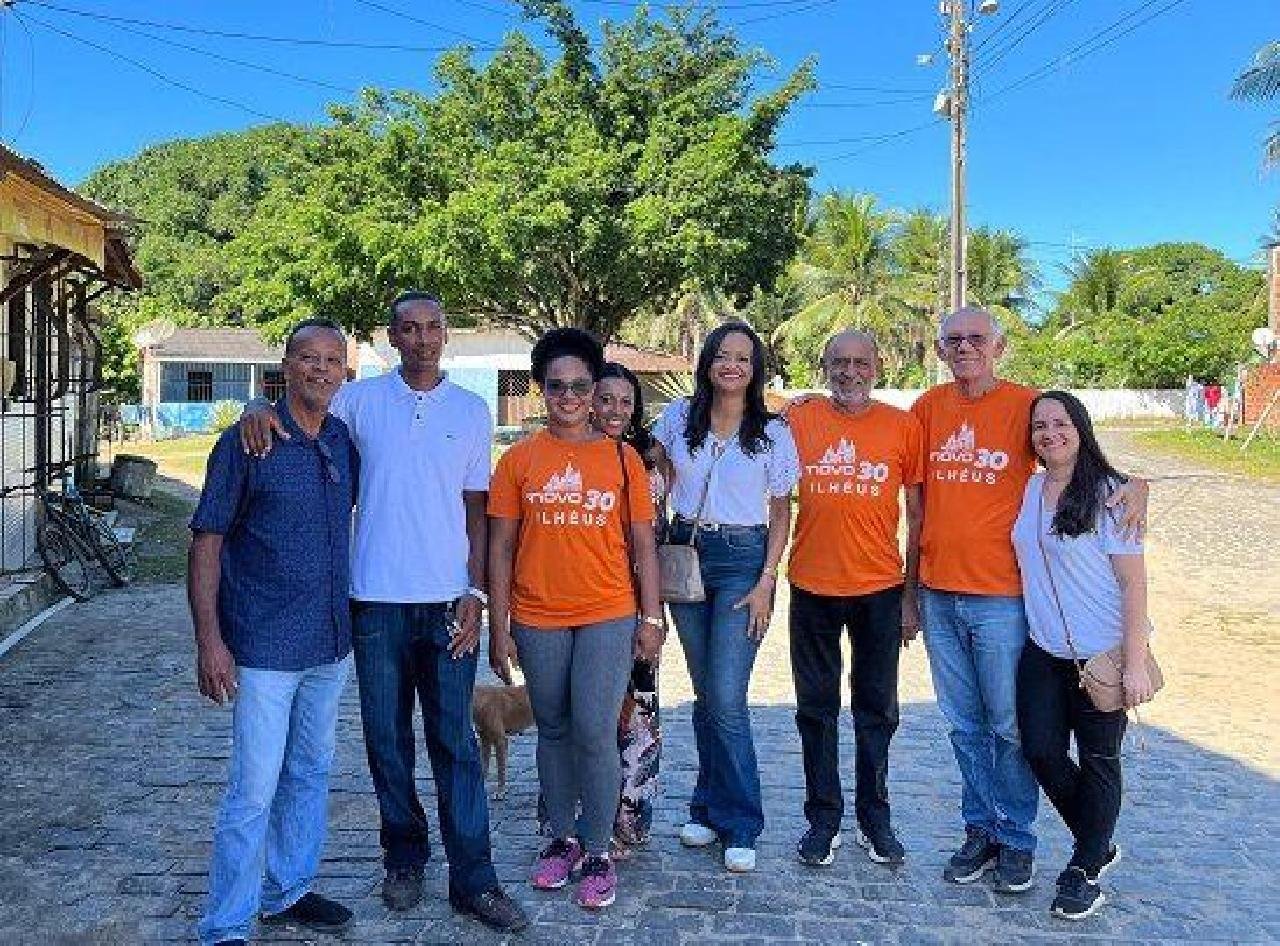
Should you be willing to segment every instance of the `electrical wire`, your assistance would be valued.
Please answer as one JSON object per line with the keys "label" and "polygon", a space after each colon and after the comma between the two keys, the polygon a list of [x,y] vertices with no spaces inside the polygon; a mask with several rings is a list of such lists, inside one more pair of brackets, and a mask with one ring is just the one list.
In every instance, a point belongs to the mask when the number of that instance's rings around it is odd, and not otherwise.
{"label": "electrical wire", "polygon": [[990,51],[986,57],[974,59],[973,71],[988,71],[1075,0],[1053,0],[1041,13],[1038,18],[1034,19],[1006,44]]}
{"label": "electrical wire", "polygon": [[210,93],[174,78],[144,63],[97,42],[85,38],[27,15],[23,16],[11,9],[15,16],[24,19],[37,26],[102,52],[137,68],[166,83],[195,95],[245,112],[254,116],[274,122],[286,122],[289,120],[262,111],[238,101]]}
{"label": "electrical wire", "polygon": [[16,130],[10,140],[11,144],[16,145],[26,128],[33,112],[36,88],[36,61],[34,40],[29,27],[23,18],[17,16],[16,11],[12,11],[22,29],[27,42],[28,56],[29,61],[28,76],[29,74],[27,100],[22,117]]}
{"label": "electrical wire", "polygon": [[337,92],[345,94],[358,94],[359,90],[355,88],[336,84],[257,63],[232,57],[203,48],[122,24],[111,24],[115,28],[153,41],[193,52],[220,61]]}
{"label": "electrical wire", "polygon": [[1102,38],[1132,20],[1138,15],[1156,5],[1161,0],[1144,0],[1146,1],[1049,62],[982,98],[981,102],[985,103],[1045,77],[1062,66],[1078,61],[1103,49],[1133,32],[1144,25],[1170,12],[1188,0],[1170,0],[1163,6],[1104,40]]}
{"label": "electrical wire", "polygon": [[[39,0],[14,0],[15,6],[19,3],[104,22],[149,27],[222,38],[313,47],[350,49],[373,51],[390,51],[428,53],[440,53],[449,51],[455,47],[448,46],[429,46],[330,40],[311,38],[267,35],[196,27],[183,24],[117,16],[81,10]],[[497,46],[487,45],[479,48],[489,51],[497,50]]]}
{"label": "electrical wire", "polygon": [[353,0],[359,5],[380,11],[389,15],[448,34],[456,36],[469,42],[485,45],[487,41],[479,39],[466,33],[421,18],[417,16],[372,0]]}
{"label": "electrical wire", "polygon": [[1002,18],[995,26],[973,49],[974,56],[1000,36],[1002,32],[1011,27],[1021,14],[1031,6],[1037,0],[1025,0],[1007,16]]}

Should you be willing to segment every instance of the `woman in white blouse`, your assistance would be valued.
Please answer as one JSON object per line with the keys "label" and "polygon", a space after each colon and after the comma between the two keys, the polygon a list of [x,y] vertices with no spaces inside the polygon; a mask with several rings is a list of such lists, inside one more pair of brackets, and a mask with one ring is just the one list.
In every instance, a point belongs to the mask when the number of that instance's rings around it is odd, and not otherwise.
{"label": "woman in white blouse", "polygon": [[798,459],[792,435],[782,419],[769,413],[764,403],[764,348],[757,334],[745,323],[726,323],[709,334],[697,360],[694,395],[670,403],[653,429],[671,482],[672,542],[695,541],[707,600],[697,604],[670,604],[695,692],[693,718],[699,766],[688,822],[681,828],[680,839],[689,847],[723,843],[725,867],[733,872],[755,869],[755,843],[763,828],[761,791],[747,700],[748,685],[757,650],[767,630],[773,608],[776,577],[790,528],[790,494],[798,478]]}

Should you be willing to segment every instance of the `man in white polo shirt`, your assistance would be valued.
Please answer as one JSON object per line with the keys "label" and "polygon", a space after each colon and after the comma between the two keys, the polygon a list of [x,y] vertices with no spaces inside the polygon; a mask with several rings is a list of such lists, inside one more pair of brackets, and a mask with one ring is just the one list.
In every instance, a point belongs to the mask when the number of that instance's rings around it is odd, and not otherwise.
{"label": "man in white polo shirt", "polygon": [[[413,715],[415,694],[421,705],[426,746],[436,782],[439,824],[448,860],[450,904],[498,930],[516,931],[528,924],[522,909],[499,886],[491,858],[486,790],[470,712],[485,591],[486,504],[491,462],[492,420],[484,400],[449,381],[439,366],[447,336],[445,314],[435,297],[415,292],[401,294],[392,305],[387,336],[402,358],[399,369],[378,377],[345,384],[336,394],[329,410],[347,424],[361,458],[352,561],[353,642],[368,760],[379,803],[385,869],[382,897],[391,909],[408,910],[421,900],[424,867],[429,855],[427,820],[415,788]],[[284,435],[273,413],[257,408],[244,425],[248,450],[260,453],[269,447],[271,434]]]}

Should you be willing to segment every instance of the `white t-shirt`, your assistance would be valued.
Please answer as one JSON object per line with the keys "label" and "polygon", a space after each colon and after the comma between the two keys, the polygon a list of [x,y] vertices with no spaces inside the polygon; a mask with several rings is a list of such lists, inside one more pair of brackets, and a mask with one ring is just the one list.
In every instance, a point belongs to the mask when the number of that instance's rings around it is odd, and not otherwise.
{"label": "white t-shirt", "polygon": [[329,410],[347,424],[361,459],[351,567],[351,596],[357,600],[390,603],[438,603],[457,599],[470,584],[467,568],[469,549],[462,491],[487,491],[490,477],[492,421],[485,400],[443,378],[433,390],[422,392],[411,389],[396,369],[378,377],[345,383],[335,395]]}
{"label": "white t-shirt", "polygon": [[[1045,651],[1059,658],[1070,659],[1072,654],[1054,596],[1054,584],[1080,660],[1086,659],[1121,644],[1123,637],[1121,590],[1110,561],[1110,555],[1142,555],[1143,543],[1124,538],[1111,510],[1101,508],[1096,531],[1071,538],[1051,534],[1053,510],[1045,508],[1040,516],[1045,477],[1042,470],[1029,479],[1012,535],[1024,592],[1024,604],[1032,640]],[[1042,556],[1037,534],[1042,519],[1045,552]],[[1052,570],[1053,586],[1045,566],[1045,555]]]}
{"label": "white t-shirt", "polygon": [[671,486],[670,499],[673,511],[686,519],[695,519],[709,469],[711,481],[701,518],[704,522],[728,525],[759,525],[768,523],[768,503],[771,498],[789,496],[799,477],[799,461],[793,437],[786,423],[776,417],[766,425],[765,432],[771,442],[759,454],[749,455],[744,452],[737,437],[722,442],[710,432],[695,454],[690,453],[684,434],[690,403],[688,398],[681,398],[667,405],[655,425],[653,435],[663,446],[674,467],[675,479]]}

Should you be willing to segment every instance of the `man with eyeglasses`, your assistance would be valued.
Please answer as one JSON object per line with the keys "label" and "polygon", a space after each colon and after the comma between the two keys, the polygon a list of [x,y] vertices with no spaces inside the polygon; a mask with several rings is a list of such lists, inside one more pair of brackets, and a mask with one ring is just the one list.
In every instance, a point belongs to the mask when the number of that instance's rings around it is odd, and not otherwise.
{"label": "man with eyeglasses", "polygon": [[287,390],[274,409],[290,440],[261,460],[245,454],[235,426],[221,436],[209,457],[204,488],[191,522],[188,589],[197,645],[199,691],[217,704],[233,703],[229,780],[214,831],[208,902],[197,932],[202,943],[243,944],[261,907],[264,925],[294,925],[321,932],[341,932],[351,924],[351,910],[311,890],[325,838],[328,776],[334,750],[339,698],[350,669],[351,631],[348,602],[350,517],[357,490],[358,459],[345,424],[327,411],[346,374],[346,340],[336,322],[315,318],[301,322],[287,337],[282,365]]}
{"label": "man with eyeglasses", "polygon": [[[882,369],[875,337],[862,331],[846,330],[829,339],[820,362],[831,396],[800,399],[786,413],[801,461],[796,527],[788,569],[790,587],[790,648],[806,786],[805,816],[810,825],[796,848],[800,861],[813,867],[832,864],[839,844],[844,806],[838,759],[842,637],[847,631],[851,645],[851,706],[854,719],[857,839],[873,862],[900,865],[906,854],[891,825],[887,781],[890,743],[899,722],[898,689],[899,653],[919,632],[919,617],[914,598],[919,541],[921,436],[919,422],[908,412],[871,399]],[[904,495],[908,526],[905,566],[898,544],[899,498]]]}
{"label": "man with eyeglasses", "polygon": [[[928,391],[911,406],[923,429],[923,516],[919,574],[924,637],[938,704],[949,725],[951,740],[962,778],[962,812],[967,836],[942,873],[946,881],[967,885],[995,868],[994,890],[1017,894],[1032,887],[1038,786],[1022,754],[1016,719],[1016,671],[1028,632],[1011,532],[1036,461],[1029,440],[1031,405],[1037,390],[997,378],[994,370],[1007,345],[1000,323],[988,310],[969,306],[947,315],[940,326],[936,350],[955,378]],[[1134,479],[1119,488],[1107,505],[1125,504],[1122,524],[1126,531],[1141,531],[1145,520],[1147,484]]]}
{"label": "man with eyeglasses", "polygon": [[[471,714],[482,610],[487,604],[485,559],[487,542],[486,506],[491,464],[492,421],[485,400],[451,382],[439,366],[448,335],[445,313],[438,299],[421,292],[405,292],[391,304],[387,338],[402,358],[398,370],[343,386],[330,409],[347,423],[360,455],[362,472],[354,526],[351,590],[355,660],[367,757],[380,811],[380,840],[384,855],[383,901],[394,911],[410,910],[421,901],[429,849],[427,820],[415,786],[414,705],[420,704],[426,746],[436,785],[438,820],[449,868],[449,900],[453,908],[503,932],[519,931],[529,923],[522,909],[500,886],[492,863],[486,790]],[[258,404],[243,423],[245,448],[255,454],[271,449],[272,437],[287,437],[274,413]]]}

